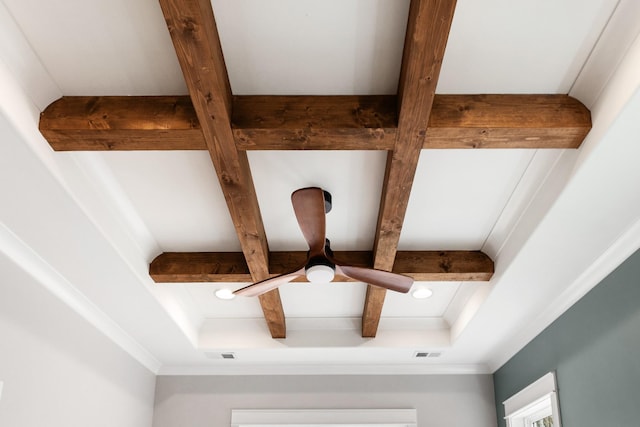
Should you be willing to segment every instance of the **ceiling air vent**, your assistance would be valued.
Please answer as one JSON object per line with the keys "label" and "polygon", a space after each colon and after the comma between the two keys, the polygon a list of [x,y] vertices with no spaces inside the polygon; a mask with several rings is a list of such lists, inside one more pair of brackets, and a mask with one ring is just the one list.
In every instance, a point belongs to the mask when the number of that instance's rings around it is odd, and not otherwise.
{"label": "ceiling air vent", "polygon": [[414,353],[414,357],[417,358],[431,358],[440,357],[442,353],[438,352],[427,352],[417,351]]}
{"label": "ceiling air vent", "polygon": [[214,359],[236,359],[235,353],[231,352],[225,352],[221,353],[215,352],[206,352],[204,353],[207,358]]}

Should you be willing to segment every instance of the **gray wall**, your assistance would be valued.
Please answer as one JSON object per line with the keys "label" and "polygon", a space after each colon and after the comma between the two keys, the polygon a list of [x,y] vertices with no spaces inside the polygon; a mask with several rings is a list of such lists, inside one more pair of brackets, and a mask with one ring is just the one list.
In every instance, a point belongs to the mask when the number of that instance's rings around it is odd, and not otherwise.
{"label": "gray wall", "polygon": [[606,426],[623,427],[640,425],[640,251],[638,251],[580,300],[510,360],[494,374],[495,398],[500,426],[504,426],[504,410],[502,402],[547,372],[556,370],[561,417],[564,427]]}
{"label": "gray wall", "polygon": [[155,375],[141,365],[47,291],[25,272],[0,253],[0,381],[4,382],[0,406],[0,427],[149,427],[152,423]]}
{"label": "gray wall", "polygon": [[231,409],[366,409],[371,408],[394,409],[417,408],[419,427],[457,427],[461,426],[492,427],[496,425],[491,375],[434,376],[157,376],[156,397],[153,427],[229,427]]}

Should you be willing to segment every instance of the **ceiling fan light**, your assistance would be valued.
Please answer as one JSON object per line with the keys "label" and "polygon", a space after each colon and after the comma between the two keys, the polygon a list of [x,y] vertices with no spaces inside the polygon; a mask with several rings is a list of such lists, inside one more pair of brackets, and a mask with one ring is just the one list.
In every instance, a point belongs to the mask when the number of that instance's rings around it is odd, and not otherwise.
{"label": "ceiling fan light", "polygon": [[335,270],[331,266],[319,264],[320,265],[314,265],[306,268],[306,276],[308,281],[312,283],[329,283],[334,279],[335,275]]}

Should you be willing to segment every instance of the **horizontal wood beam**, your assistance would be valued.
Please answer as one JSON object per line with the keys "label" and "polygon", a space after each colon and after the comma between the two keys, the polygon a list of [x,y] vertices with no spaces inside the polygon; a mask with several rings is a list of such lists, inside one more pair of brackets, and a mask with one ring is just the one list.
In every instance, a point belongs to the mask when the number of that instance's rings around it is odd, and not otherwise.
{"label": "horizontal wood beam", "polygon": [[[160,255],[154,259],[150,265],[149,272],[154,281],[161,283],[218,282],[235,282],[248,283],[252,281],[243,253],[238,252],[216,252],[174,253],[168,252]],[[408,275],[418,281],[489,281],[494,271],[494,263],[487,255],[479,251],[398,251],[392,272]],[[269,273],[271,277],[297,270],[306,260],[307,252],[271,252],[269,256]],[[337,251],[334,256],[343,264],[367,267],[371,267],[373,263],[372,253],[368,251],[359,251],[343,252]],[[354,281],[343,277],[337,277],[335,281]],[[299,281],[307,281],[304,277]]]}
{"label": "horizontal wood beam", "polygon": [[393,146],[397,122],[396,103],[396,96],[235,96],[234,101],[232,123],[238,148],[246,150],[387,150]]}
{"label": "horizontal wood beam", "polygon": [[[392,150],[396,131],[396,96],[233,96],[231,125],[238,150]],[[591,127],[590,111],[577,100],[565,95],[436,95],[423,148],[578,148]],[[63,97],[47,107],[40,117],[40,130],[55,151],[162,150],[207,150],[196,113],[188,96],[157,97]]]}
{"label": "horizontal wood beam", "polygon": [[436,95],[434,101],[423,148],[529,148],[533,149],[546,148],[578,148],[591,128],[591,118],[589,110],[579,101],[566,95]]}
{"label": "horizontal wood beam", "polygon": [[63,97],[50,104],[40,115],[39,129],[54,150],[59,151],[117,151],[140,150],[208,150],[197,116],[189,96],[121,97],[117,96],[101,97],[78,97]]}

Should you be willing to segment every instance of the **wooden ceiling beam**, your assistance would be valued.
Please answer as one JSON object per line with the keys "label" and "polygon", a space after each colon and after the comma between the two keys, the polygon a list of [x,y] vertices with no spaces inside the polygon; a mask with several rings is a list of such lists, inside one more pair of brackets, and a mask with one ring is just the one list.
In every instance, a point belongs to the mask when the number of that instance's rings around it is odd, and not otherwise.
{"label": "wooden ceiling beam", "polygon": [[[233,96],[231,124],[236,146],[240,150],[390,150],[394,148],[397,119],[395,96]],[[591,127],[590,112],[579,101],[565,95],[436,95],[431,113],[423,148],[578,148]],[[159,97],[64,97],[50,104],[41,115],[39,128],[55,151],[160,150],[207,150],[196,112],[188,96],[163,96]]]}
{"label": "wooden ceiling beam", "polygon": [[232,122],[237,148],[247,150],[350,150],[387,150],[393,147],[397,121],[396,96],[377,96],[244,96],[235,98]]}
{"label": "wooden ceiling beam", "polygon": [[[155,258],[150,265],[150,275],[157,283],[229,282],[248,283],[252,280],[243,252],[209,252],[207,253],[164,253]],[[398,251],[392,272],[408,275],[418,281],[487,281],[492,277],[494,270],[494,263],[488,256],[479,251]],[[294,252],[271,252],[269,256],[269,276],[271,277],[296,270],[306,262],[307,253],[302,251]],[[371,268],[373,262],[372,251],[360,251],[344,252],[336,251],[334,256],[345,264]],[[345,277],[337,276],[335,282],[354,281]],[[307,281],[304,276],[298,281]]]}
{"label": "wooden ceiling beam", "polygon": [[[374,268],[389,271],[393,269],[397,248],[415,173],[421,151],[424,145],[438,79],[456,4],[456,0],[411,0],[401,68],[398,95],[398,125],[394,148],[388,155],[374,244]],[[368,285],[362,318],[362,337],[375,337],[377,332],[386,290]]]}
{"label": "wooden ceiling beam", "polygon": [[[246,152],[237,150],[231,128],[232,95],[210,0],[160,0],[161,6],[201,129],[203,137],[218,176],[252,279],[258,281],[268,277],[269,253],[266,236],[252,179]],[[282,338],[286,336],[285,316],[277,289],[260,296],[260,301],[272,338]]]}

